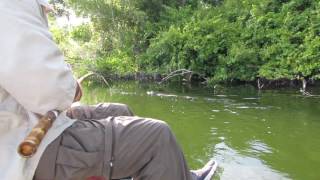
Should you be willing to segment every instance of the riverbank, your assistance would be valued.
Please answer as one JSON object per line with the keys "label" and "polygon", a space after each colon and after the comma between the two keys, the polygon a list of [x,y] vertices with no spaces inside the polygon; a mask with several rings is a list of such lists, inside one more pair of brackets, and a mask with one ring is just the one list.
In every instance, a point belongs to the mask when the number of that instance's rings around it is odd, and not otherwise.
{"label": "riverbank", "polygon": [[112,82],[123,81],[130,81],[147,82],[164,83],[172,81],[177,82],[183,84],[191,84],[189,83],[197,84],[201,84],[205,86],[210,88],[214,88],[220,85],[232,86],[236,86],[248,84],[253,86],[260,90],[265,89],[271,89],[296,88],[302,92],[308,92],[310,87],[316,87],[320,86],[320,80],[308,79],[293,79],[295,80],[285,79],[270,80],[263,78],[258,78],[252,81],[244,81],[236,80],[220,82],[212,82],[208,81],[209,78],[202,77],[195,73],[190,72],[190,73],[179,74],[176,76],[171,76],[170,74],[152,73],[139,72],[135,73],[130,73],[122,75],[118,74],[98,74],[104,77],[108,81]]}

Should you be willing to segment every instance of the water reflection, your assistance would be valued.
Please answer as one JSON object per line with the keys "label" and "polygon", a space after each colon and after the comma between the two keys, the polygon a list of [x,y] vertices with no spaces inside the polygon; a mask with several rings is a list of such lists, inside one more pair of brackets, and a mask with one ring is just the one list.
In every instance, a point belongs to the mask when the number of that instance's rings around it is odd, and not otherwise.
{"label": "water reflection", "polygon": [[[267,165],[262,161],[260,159],[248,156],[243,155],[238,152],[227,145],[224,141],[220,143],[216,144],[214,150],[215,154],[214,158],[218,160],[219,164],[219,173],[216,179],[237,180],[283,180],[290,179],[287,174],[282,173],[273,169]],[[258,149],[264,151],[267,147],[264,143],[261,147],[259,143],[255,144],[253,141],[253,148],[255,152]],[[268,153],[270,153],[267,149]],[[262,152],[265,153],[267,152]]]}

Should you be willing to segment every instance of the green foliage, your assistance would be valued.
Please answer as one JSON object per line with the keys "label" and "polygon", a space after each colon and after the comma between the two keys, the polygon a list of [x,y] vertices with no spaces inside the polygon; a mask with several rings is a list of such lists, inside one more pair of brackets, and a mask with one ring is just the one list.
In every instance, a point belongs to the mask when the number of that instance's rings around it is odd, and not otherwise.
{"label": "green foliage", "polygon": [[147,52],[147,55],[142,63],[143,64],[148,67],[156,68],[157,71],[161,71],[164,72],[169,69],[169,70],[173,70],[183,68],[183,61],[181,61],[183,54],[180,53],[183,47],[184,41],[185,43],[185,38],[178,28],[171,27],[167,32],[165,32],[161,33],[157,38],[154,38]]}
{"label": "green foliage", "polygon": [[71,32],[71,37],[75,40],[82,42],[88,42],[90,41],[92,37],[92,33],[91,28],[89,24],[83,24],[75,27],[74,28]]}
{"label": "green foliage", "polygon": [[[53,29],[53,34],[62,47],[67,44],[74,48],[63,48],[70,57],[76,61],[82,60],[86,66],[105,73],[122,73],[140,71],[155,71],[164,73],[183,68],[195,71],[210,78],[210,82],[230,81],[234,80],[251,81],[259,77],[270,79],[278,79],[282,78],[293,79],[299,76],[314,78],[320,78],[320,2],[311,0],[262,0],[258,1],[252,0],[192,0],[188,1],[184,0],[175,1],[171,0],[112,0],[108,1],[102,0],[91,1],[83,0],[68,0],[69,4],[79,15],[90,17],[91,23],[76,27],[70,32],[62,30]],[[68,41],[63,37],[70,36]]]}
{"label": "green foliage", "polygon": [[136,64],[133,62],[132,57],[131,57],[124,53],[120,52],[116,53],[106,57],[101,57],[97,59],[96,58],[97,68],[96,70],[103,74],[113,74],[124,75],[131,72],[136,72],[137,68]]}
{"label": "green foliage", "polygon": [[[293,79],[300,75],[307,77],[316,77],[319,73],[320,66],[319,51],[317,51],[319,43],[319,23],[315,22],[319,19],[319,3],[307,0],[285,0],[281,1],[275,0],[252,1],[248,0],[243,1],[229,0],[223,1],[204,1],[213,5],[212,7],[202,4],[192,13],[184,14],[187,21],[175,21],[175,19],[180,19],[182,16],[174,16],[168,29],[165,29],[161,32],[152,41],[146,52],[144,64],[155,69],[161,68],[162,71],[170,71],[181,68],[187,68],[209,76],[212,82],[235,80],[251,81],[258,77],[264,77],[270,79],[275,79],[284,78]],[[186,12],[189,7],[184,7],[176,11]],[[173,12],[170,8],[168,12]]]}

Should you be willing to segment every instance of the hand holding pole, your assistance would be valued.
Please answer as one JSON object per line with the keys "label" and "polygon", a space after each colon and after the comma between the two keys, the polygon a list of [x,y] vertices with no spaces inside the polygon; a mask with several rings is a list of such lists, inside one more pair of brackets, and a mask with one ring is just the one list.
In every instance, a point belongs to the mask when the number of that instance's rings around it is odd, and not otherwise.
{"label": "hand holding pole", "polygon": [[[47,133],[58,116],[60,112],[56,110],[54,110],[46,113],[46,115],[42,116],[36,126],[35,126],[24,140],[19,146],[18,148],[18,152],[22,157],[29,158],[33,156],[36,152],[38,148],[44,137]],[[80,101],[80,100],[82,96],[82,89],[80,83],[83,81],[84,77],[82,80],[77,82],[77,84],[76,93],[74,98],[74,102]]]}

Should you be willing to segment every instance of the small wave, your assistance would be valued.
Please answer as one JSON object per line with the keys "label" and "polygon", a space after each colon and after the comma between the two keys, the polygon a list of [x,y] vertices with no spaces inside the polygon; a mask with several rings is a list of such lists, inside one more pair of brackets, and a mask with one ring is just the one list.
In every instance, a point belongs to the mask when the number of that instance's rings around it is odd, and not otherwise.
{"label": "small wave", "polygon": [[214,110],[210,110],[213,112],[220,112],[220,110],[212,109]]}
{"label": "small wave", "polygon": [[257,100],[261,98],[256,97],[250,97],[248,98],[242,98],[245,100]]}
{"label": "small wave", "polygon": [[227,97],[227,95],[216,95],[214,96],[221,97]]}
{"label": "small wave", "polygon": [[235,108],[239,109],[249,109],[251,107],[247,106],[239,106]]}
{"label": "small wave", "polygon": [[238,115],[238,113],[229,109],[225,109],[223,110],[231,113],[231,114],[235,114]]}
{"label": "small wave", "polygon": [[146,94],[150,96],[154,96],[165,97],[179,97],[177,95],[171,94],[157,93],[153,91],[147,91]]}
{"label": "small wave", "polygon": [[250,148],[249,152],[256,153],[269,153],[267,154],[273,153],[272,148],[270,147],[266,144],[260,141],[256,140],[249,142],[250,146]]}
{"label": "small wave", "polygon": [[199,99],[196,97],[186,96],[182,96],[182,98],[193,101],[194,100]]}

